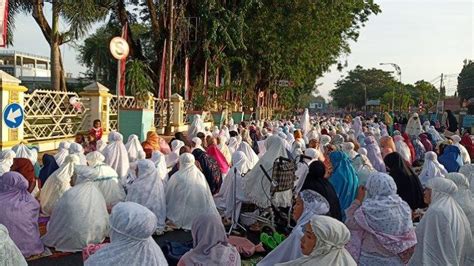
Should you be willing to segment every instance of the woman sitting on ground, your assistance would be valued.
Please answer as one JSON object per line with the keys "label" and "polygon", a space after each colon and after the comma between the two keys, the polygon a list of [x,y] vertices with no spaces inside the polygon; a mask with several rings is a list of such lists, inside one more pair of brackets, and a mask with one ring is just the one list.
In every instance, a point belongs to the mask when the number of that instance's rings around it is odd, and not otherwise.
{"label": "woman sitting on ground", "polygon": [[123,202],[115,205],[110,216],[110,236],[111,242],[91,256],[85,262],[85,266],[120,265],[128,265],[167,266],[168,264],[159,246],[152,237],[156,229],[157,221],[156,216],[146,208],[141,205],[131,202]]}
{"label": "woman sitting on ground", "polygon": [[305,190],[300,192],[295,202],[293,209],[293,218],[297,223],[290,235],[279,245],[262,260],[256,265],[261,266],[272,266],[278,263],[282,263],[301,258],[303,255],[299,243],[304,234],[304,227],[314,215],[326,215],[329,211],[329,204],[325,198],[318,193],[311,190]]}
{"label": "woman sitting on ground", "polygon": [[193,249],[183,255],[178,263],[178,266],[208,265],[213,266],[223,265],[230,266],[237,266],[241,265],[240,255],[235,247],[228,243],[228,241],[224,227],[219,216],[215,214],[203,214],[196,216],[192,224]]}
{"label": "woman sitting on ground", "polygon": [[[11,238],[15,244],[20,250],[24,257],[28,257],[41,254],[44,250],[44,246],[40,239],[38,221],[40,205],[32,195],[27,191],[28,183],[26,179],[20,174],[16,172],[7,172],[0,177],[0,223],[6,227],[10,233]],[[2,256],[0,256],[1,263]]]}

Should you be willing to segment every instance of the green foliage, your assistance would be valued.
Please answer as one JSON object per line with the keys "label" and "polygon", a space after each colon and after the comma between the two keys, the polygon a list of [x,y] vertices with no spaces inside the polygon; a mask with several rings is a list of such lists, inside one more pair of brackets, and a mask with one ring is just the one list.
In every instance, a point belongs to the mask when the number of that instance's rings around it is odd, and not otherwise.
{"label": "green foliage", "polygon": [[[474,61],[469,60],[465,60],[463,68],[460,73],[458,77],[458,84],[457,91],[460,98],[467,100],[474,97]],[[468,107],[469,109],[469,113],[472,114],[474,113],[474,105],[472,104],[471,103]]]}
{"label": "green foliage", "polygon": [[367,89],[367,100],[381,100],[381,104],[390,110],[392,105],[392,100],[394,100],[395,110],[408,110],[410,106],[417,106],[422,100],[426,108],[429,108],[435,105],[440,94],[432,84],[423,80],[415,82],[415,85],[407,84],[402,85],[388,72],[377,69],[364,69],[359,65],[353,70],[349,71],[348,75],[336,83],[336,89],[330,92],[331,96],[336,103],[338,107],[344,108],[348,107],[361,108],[364,106],[365,88]]}
{"label": "green foliage", "polygon": [[136,60],[132,60],[127,63],[126,76],[126,86],[128,91],[138,99],[140,107],[146,107],[142,104],[147,100],[153,89],[153,82],[150,76],[151,70],[148,65],[144,64],[142,61]]}

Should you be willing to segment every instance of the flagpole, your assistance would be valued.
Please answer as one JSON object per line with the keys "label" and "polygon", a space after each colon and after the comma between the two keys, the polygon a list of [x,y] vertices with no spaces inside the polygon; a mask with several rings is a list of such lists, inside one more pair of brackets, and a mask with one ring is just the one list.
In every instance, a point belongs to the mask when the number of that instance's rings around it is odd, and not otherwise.
{"label": "flagpole", "polygon": [[121,77],[121,60],[117,60],[117,83],[116,87],[117,103],[117,132],[121,132],[119,130],[119,119],[120,101],[120,95]]}

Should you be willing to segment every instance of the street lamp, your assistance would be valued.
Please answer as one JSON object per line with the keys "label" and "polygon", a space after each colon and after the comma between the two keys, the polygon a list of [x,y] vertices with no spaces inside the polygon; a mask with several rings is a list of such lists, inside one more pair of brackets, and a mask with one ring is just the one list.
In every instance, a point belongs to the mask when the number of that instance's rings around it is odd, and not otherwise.
{"label": "street lamp", "polygon": [[[390,65],[395,68],[396,71],[399,76],[399,81],[402,87],[402,74],[401,69],[398,64],[392,63],[381,63],[378,65]],[[392,112],[394,112],[395,108],[394,108],[395,90],[393,87],[392,96]],[[400,113],[401,111],[401,106],[400,108]]]}

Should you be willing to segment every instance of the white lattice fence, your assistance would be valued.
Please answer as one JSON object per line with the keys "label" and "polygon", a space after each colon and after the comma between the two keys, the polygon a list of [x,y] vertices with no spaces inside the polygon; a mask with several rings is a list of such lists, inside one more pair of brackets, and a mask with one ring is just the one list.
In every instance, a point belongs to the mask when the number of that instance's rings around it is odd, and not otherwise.
{"label": "white lattice fence", "polygon": [[[88,121],[89,110],[83,108],[80,111],[70,104],[70,98],[75,97],[80,98],[75,92],[66,92],[42,90],[36,90],[29,94],[25,94],[24,105],[25,117],[24,128],[25,140],[42,140],[72,137],[80,131],[83,127],[85,122]],[[82,99],[83,103],[87,106],[86,99]]]}
{"label": "white lattice fence", "polygon": [[136,106],[136,101],[135,97],[131,96],[121,96],[120,98],[114,95],[111,99],[109,105],[109,125],[111,130],[117,130],[118,121],[118,108],[119,98],[120,100],[120,108],[135,108]]}
{"label": "white lattice fence", "polygon": [[[167,112],[168,104],[169,104],[168,100],[163,100],[158,98],[154,98],[154,114],[155,112],[154,120],[154,124],[157,129],[165,127],[167,123]],[[170,115],[172,115],[173,114],[172,105],[170,108]]]}

